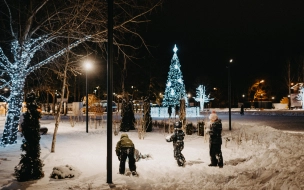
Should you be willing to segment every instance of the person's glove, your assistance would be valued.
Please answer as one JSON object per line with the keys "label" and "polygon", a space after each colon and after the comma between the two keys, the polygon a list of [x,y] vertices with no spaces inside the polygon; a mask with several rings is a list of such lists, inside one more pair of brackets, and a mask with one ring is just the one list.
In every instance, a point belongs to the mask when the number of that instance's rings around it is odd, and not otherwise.
{"label": "person's glove", "polygon": [[165,136],[167,137],[165,138],[167,142],[171,142],[172,140],[171,139],[171,135],[167,135],[169,136]]}
{"label": "person's glove", "polygon": [[118,156],[118,160],[120,161],[121,160],[121,156]]}

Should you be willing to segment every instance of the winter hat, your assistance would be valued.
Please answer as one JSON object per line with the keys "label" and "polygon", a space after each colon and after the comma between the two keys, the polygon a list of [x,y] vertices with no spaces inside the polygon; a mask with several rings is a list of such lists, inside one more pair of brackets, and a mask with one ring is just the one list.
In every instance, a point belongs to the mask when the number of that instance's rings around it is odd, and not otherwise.
{"label": "winter hat", "polygon": [[178,122],[175,122],[174,128],[181,128],[182,126],[182,122],[180,121],[176,121]]}
{"label": "winter hat", "polygon": [[121,140],[123,137],[127,137],[128,139],[128,134],[124,133],[122,134],[121,135]]}
{"label": "winter hat", "polygon": [[218,117],[215,111],[213,110],[211,114],[209,115],[209,119],[213,121],[217,120],[218,118]]}

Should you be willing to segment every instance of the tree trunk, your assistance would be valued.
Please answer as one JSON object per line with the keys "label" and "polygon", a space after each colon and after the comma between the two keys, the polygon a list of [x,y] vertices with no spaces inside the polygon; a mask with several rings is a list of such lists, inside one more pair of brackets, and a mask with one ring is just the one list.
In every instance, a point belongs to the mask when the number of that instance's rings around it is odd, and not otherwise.
{"label": "tree trunk", "polygon": [[66,105],[66,109],[63,111],[65,111],[65,115],[67,115],[68,111],[68,101],[70,92],[69,89],[68,85],[66,85],[67,96],[65,97],[67,98]]}
{"label": "tree trunk", "polygon": [[56,94],[52,92],[50,93],[52,97],[52,104],[51,111],[52,109],[52,114],[53,116],[56,112],[55,111],[56,97]]}
{"label": "tree trunk", "polygon": [[74,76],[74,102],[77,102],[77,95],[76,97],[77,91],[77,78],[78,77]]}
{"label": "tree trunk", "polygon": [[60,111],[62,107],[63,103],[63,100],[65,96],[65,90],[67,77],[68,63],[68,57],[67,55],[67,60],[65,65],[64,72],[63,83],[61,93],[61,100],[59,105],[57,109],[55,124],[55,126],[53,136],[52,143],[51,152],[55,152],[55,149],[56,137],[59,125],[60,119]]}
{"label": "tree trunk", "polygon": [[287,70],[288,74],[287,72],[288,76],[288,80],[287,78],[288,82],[288,92],[289,96],[288,101],[288,108],[290,111],[291,107],[291,76],[290,65],[290,61],[288,61]]}
{"label": "tree trunk", "polygon": [[47,102],[46,106],[47,106],[46,110],[49,115],[50,110],[49,107],[50,107],[49,100],[49,94],[50,93],[46,92],[47,98]]}
{"label": "tree trunk", "polygon": [[19,78],[15,77],[17,82],[12,83],[12,86],[9,99],[8,100],[8,111],[6,117],[5,126],[1,141],[1,145],[11,144],[15,144],[17,141],[17,136],[18,128],[21,112],[23,97],[23,92],[25,81],[25,77],[23,76],[19,76],[17,77]]}
{"label": "tree trunk", "polygon": [[62,104],[62,98],[61,101],[58,108],[57,107],[57,112],[55,116],[56,120],[55,121],[55,125],[53,137],[52,141],[51,152],[55,152],[55,149],[56,137],[59,125],[60,119],[60,111]]}
{"label": "tree trunk", "polygon": [[180,112],[179,119],[182,123],[182,127],[185,131],[186,121],[186,110],[185,99],[181,99],[180,102]]}
{"label": "tree trunk", "polygon": [[[56,120],[55,121],[55,126],[53,136],[52,143],[51,152],[55,152],[55,149],[56,137],[59,125],[60,119],[60,115],[61,115],[60,111],[62,107],[63,103],[63,100],[65,88],[64,86],[66,85],[63,85],[62,90],[62,94],[61,92],[62,97],[58,107],[57,106],[57,111],[55,115]],[[63,83],[67,82],[66,81],[64,77]]]}

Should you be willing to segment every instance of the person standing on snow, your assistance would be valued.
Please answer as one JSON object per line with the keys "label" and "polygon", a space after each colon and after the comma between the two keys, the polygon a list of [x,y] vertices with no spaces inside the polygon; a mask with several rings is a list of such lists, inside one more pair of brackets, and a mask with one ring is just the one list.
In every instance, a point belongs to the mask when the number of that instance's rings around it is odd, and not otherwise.
{"label": "person standing on snow", "polygon": [[244,105],[241,105],[240,114],[243,115],[244,115]]}
{"label": "person standing on snow", "polygon": [[175,107],[175,118],[178,114],[179,116],[179,105],[176,104]]}
{"label": "person standing on snow", "polygon": [[169,118],[171,118],[172,111],[172,107],[173,106],[169,105],[168,110]]}
{"label": "person standing on snow", "polygon": [[183,150],[184,146],[184,137],[185,135],[181,128],[182,128],[182,124],[179,120],[179,122],[176,122],[174,126],[174,134],[167,136],[166,139],[167,142],[171,142],[173,141],[174,154],[174,158],[177,160],[177,164],[180,166],[183,166],[186,161],[182,153],[180,152]]}
{"label": "person standing on snow", "polygon": [[207,131],[210,136],[209,141],[209,151],[211,162],[208,166],[219,166],[219,168],[222,168],[223,166],[223,159],[221,149],[222,140],[221,136],[222,128],[222,124],[220,119],[218,119],[218,117],[215,111],[212,111],[212,112],[209,117],[210,121],[210,129]]}
{"label": "person standing on snow", "polygon": [[117,155],[120,162],[119,169],[119,173],[123,175],[125,174],[125,164],[127,157],[129,161],[129,168],[132,174],[133,175],[137,175],[135,161],[134,153],[135,151],[135,147],[132,141],[132,139],[131,141],[126,133],[122,133],[121,136],[120,141],[117,142],[116,149],[116,155]]}

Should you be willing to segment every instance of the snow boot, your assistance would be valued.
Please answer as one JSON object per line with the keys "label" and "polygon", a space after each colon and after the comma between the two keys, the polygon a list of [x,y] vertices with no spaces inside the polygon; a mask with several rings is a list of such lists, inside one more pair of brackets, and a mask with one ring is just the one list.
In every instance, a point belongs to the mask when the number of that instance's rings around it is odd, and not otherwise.
{"label": "snow boot", "polygon": [[138,173],[136,171],[132,171],[132,175],[134,176],[138,176]]}

